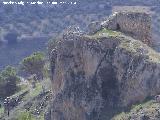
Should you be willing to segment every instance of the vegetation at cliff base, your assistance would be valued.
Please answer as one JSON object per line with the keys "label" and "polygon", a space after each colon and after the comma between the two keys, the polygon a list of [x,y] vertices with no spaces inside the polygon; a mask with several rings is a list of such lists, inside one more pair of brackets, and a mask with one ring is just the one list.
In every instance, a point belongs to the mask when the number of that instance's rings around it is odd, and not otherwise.
{"label": "vegetation at cliff base", "polygon": [[[44,54],[40,52],[37,52],[25,58],[20,62],[20,66],[16,68],[9,66],[7,66],[4,70],[0,71],[0,119],[17,120],[44,120],[44,117],[45,111],[48,106],[50,102],[50,90],[51,86],[49,78],[49,71],[48,73],[49,67],[49,63],[46,58]],[[9,98],[9,102],[6,104],[5,102],[6,98]],[[9,116],[7,115],[7,111],[5,110],[8,110],[7,106],[9,106]]]}
{"label": "vegetation at cliff base", "polygon": [[15,93],[18,88],[17,85],[17,81],[18,83],[20,79],[17,75],[16,70],[14,67],[8,66],[0,73],[0,98],[3,99],[6,97],[11,95]]}

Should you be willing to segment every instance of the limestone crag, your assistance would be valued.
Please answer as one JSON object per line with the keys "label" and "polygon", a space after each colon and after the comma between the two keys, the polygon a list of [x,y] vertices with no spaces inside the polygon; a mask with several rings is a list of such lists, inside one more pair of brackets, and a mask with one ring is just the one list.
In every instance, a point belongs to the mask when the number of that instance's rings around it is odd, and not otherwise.
{"label": "limestone crag", "polygon": [[51,120],[110,120],[116,110],[120,108],[124,108],[137,102],[141,102],[146,98],[158,94],[160,91],[160,55],[141,41],[125,35],[121,32],[113,31],[105,28],[98,31],[93,35],[77,34],[77,32],[71,32],[67,37],[63,36],[55,45],[51,51],[50,55],[52,76],[53,102],[51,109]]}

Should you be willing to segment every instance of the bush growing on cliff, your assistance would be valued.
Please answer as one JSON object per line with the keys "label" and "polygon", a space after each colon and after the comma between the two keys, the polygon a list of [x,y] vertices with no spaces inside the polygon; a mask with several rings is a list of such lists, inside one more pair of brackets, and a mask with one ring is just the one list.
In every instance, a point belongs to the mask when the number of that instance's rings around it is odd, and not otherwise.
{"label": "bush growing on cliff", "polygon": [[14,67],[8,66],[2,71],[1,70],[0,77],[0,97],[3,98],[4,98],[11,95],[15,93],[18,88],[16,83],[21,79],[17,76],[16,69]]}
{"label": "bush growing on cliff", "polygon": [[21,65],[22,65],[22,70],[24,70],[27,74],[32,75],[32,74],[36,74],[39,79],[43,79],[43,75],[45,63],[45,59],[43,53],[37,52],[35,53],[34,53],[28,57],[24,58]]}

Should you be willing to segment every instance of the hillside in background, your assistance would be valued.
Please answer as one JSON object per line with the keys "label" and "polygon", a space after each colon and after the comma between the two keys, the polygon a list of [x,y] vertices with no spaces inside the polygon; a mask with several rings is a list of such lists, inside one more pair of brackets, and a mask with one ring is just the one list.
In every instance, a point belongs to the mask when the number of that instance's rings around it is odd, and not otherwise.
{"label": "hillside in background", "polygon": [[[14,6],[8,5],[2,6],[1,4],[0,11],[1,16],[0,18],[1,22],[0,23],[0,42],[1,46],[0,47],[0,68],[1,68],[9,64],[12,65],[12,64],[16,65],[22,58],[35,51],[40,50],[38,51],[43,51],[45,47],[45,43],[47,43],[49,39],[54,37],[62,31],[62,30],[71,25],[78,25],[85,30],[90,22],[93,21],[101,19],[106,16],[108,16],[111,12],[111,7],[107,4],[109,3],[104,4],[104,6],[97,6],[98,2],[95,2],[90,4],[80,3],[76,5],[70,5],[48,6],[31,6],[33,5],[27,6]],[[15,48],[16,50],[13,49]]]}

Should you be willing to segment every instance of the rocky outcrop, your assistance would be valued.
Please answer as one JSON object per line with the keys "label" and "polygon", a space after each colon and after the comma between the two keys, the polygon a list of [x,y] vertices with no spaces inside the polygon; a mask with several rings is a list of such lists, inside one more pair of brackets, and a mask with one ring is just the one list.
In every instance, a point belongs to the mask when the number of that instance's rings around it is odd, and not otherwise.
{"label": "rocky outcrop", "polygon": [[114,111],[118,110],[120,108],[124,108],[137,102],[143,101],[146,97],[155,95],[160,92],[160,55],[153,50],[141,41],[133,39],[133,38],[125,35],[120,32],[112,31],[107,29],[103,29],[92,35],[85,35],[77,34],[77,32],[72,32],[63,36],[63,38],[59,39],[54,48],[52,49],[50,58],[51,62],[52,80],[53,97],[53,101],[51,113],[51,119],[54,120],[109,120],[112,116]]}
{"label": "rocky outcrop", "polygon": [[151,40],[151,16],[148,14],[144,13],[128,12],[122,12],[120,13],[115,13],[111,16],[110,17],[108,20],[102,23],[102,26],[106,27],[112,30],[117,30],[129,35],[136,39],[138,39],[147,44],[150,46],[153,44]]}
{"label": "rocky outcrop", "polygon": [[121,32],[126,34],[127,35],[131,36],[136,39],[140,40],[144,43],[150,46],[154,45],[153,44],[153,40],[151,38],[151,15],[150,15],[146,13],[128,12],[122,12],[116,13],[116,12],[107,18],[107,20],[100,22],[94,22],[92,23],[88,26],[90,29],[89,33],[91,34],[96,32],[96,31],[101,29],[103,28],[107,28],[111,30],[121,31]]}

